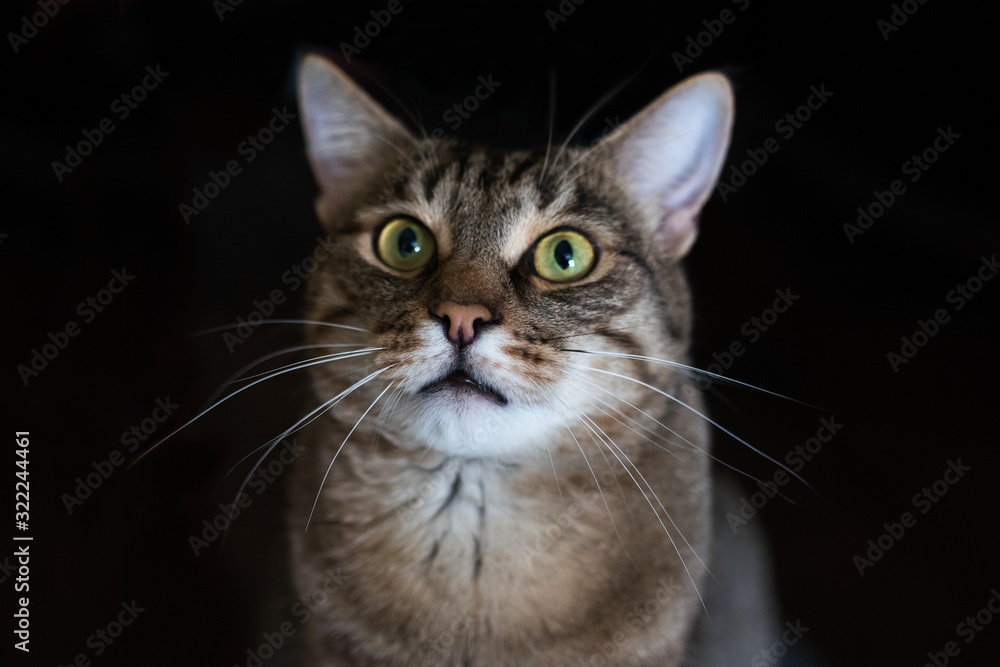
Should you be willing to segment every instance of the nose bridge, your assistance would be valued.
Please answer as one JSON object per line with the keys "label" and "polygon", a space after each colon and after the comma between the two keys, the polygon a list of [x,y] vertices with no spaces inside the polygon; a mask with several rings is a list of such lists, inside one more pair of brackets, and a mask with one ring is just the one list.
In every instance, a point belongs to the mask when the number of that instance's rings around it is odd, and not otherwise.
{"label": "nose bridge", "polygon": [[500,306],[502,302],[503,286],[501,282],[502,270],[476,257],[453,257],[444,262],[429,295],[431,309],[443,302],[451,302],[461,305],[482,305],[494,315],[499,315]]}
{"label": "nose bridge", "polygon": [[502,269],[476,257],[453,257],[444,261],[439,268],[437,277],[430,287],[428,295],[428,314],[442,324],[444,337],[460,349],[470,345],[484,328],[495,325],[503,319],[502,307],[504,287],[502,283],[504,273]]}

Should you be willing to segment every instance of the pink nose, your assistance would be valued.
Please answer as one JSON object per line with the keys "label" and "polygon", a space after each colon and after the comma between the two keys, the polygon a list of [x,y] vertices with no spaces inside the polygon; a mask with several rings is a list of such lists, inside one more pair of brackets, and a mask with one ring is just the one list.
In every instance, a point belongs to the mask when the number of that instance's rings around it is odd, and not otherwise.
{"label": "pink nose", "polygon": [[433,312],[442,322],[447,332],[447,336],[450,341],[460,347],[470,344],[474,339],[476,334],[474,325],[478,322],[489,322],[493,317],[490,311],[484,306],[479,304],[463,305],[450,301],[446,301],[439,304],[433,308]]}

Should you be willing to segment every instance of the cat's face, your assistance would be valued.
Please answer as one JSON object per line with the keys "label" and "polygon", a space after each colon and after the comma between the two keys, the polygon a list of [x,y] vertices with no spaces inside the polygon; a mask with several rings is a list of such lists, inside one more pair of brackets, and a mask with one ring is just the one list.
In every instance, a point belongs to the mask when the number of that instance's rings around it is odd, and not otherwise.
{"label": "cat's face", "polygon": [[[504,152],[455,142],[414,138],[329,63],[312,55],[304,61],[299,84],[311,160],[322,190],[316,210],[336,243],[333,257],[313,280],[311,319],[366,329],[354,337],[373,349],[356,380],[377,371],[379,379],[358,389],[352,417],[379,398],[394,405],[381,427],[401,445],[472,456],[543,452],[546,444],[600,404],[615,400],[641,407],[657,396],[643,385],[670,372],[615,355],[636,355],[683,361],[690,319],[687,290],[677,262],[695,240],[697,215],[717,177],[727,145],[732,114],[730,89],[722,77],[711,75],[693,79],[660,98],[636,118],[593,148]],[[333,399],[344,389],[343,366],[317,366],[315,387],[323,400]],[[345,331],[316,325],[309,330],[313,342],[343,343]]]}

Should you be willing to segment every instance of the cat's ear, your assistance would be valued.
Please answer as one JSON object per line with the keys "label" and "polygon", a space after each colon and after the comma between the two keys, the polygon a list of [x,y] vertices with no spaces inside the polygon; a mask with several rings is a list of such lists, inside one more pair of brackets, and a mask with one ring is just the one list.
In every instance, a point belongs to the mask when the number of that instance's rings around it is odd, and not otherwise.
{"label": "cat's ear", "polygon": [[299,103],[310,162],[321,191],[316,210],[324,224],[332,224],[351,199],[382,176],[384,169],[392,160],[410,154],[414,141],[408,131],[330,61],[316,54],[307,54],[300,63],[298,78]]}
{"label": "cat's ear", "polygon": [[653,227],[650,231],[658,252],[666,258],[678,259],[687,253],[696,238],[699,212],[710,196],[720,173],[730,140],[734,105],[732,89],[727,79],[719,73],[707,73],[692,77],[673,87],[601,142],[596,152],[602,160],[610,160],[617,179],[630,190]]}

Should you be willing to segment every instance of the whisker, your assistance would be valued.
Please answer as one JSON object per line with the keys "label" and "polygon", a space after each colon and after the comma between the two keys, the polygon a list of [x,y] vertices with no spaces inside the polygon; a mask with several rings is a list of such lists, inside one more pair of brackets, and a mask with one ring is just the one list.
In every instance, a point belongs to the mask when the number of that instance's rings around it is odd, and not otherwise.
{"label": "whisker", "polygon": [[348,377],[357,374],[364,374],[370,371],[369,364],[346,369],[342,369],[337,374],[326,377],[313,379],[312,382],[314,388],[324,384],[329,384],[334,382],[339,379]]}
{"label": "whisker", "polygon": [[407,160],[408,156],[405,150],[394,143],[385,137],[379,134],[373,134],[373,138],[381,142],[393,150],[396,151],[403,160]]}
{"label": "whisker", "polygon": [[[321,405],[284,432],[263,445],[255,449],[245,456],[231,468],[227,475],[233,472],[238,465],[261,449],[266,448],[265,452],[260,456],[244,479],[234,498],[234,504],[238,501],[250,480],[263,462],[271,453],[277,445],[289,435],[300,430],[319,417],[321,413],[329,410],[336,406],[340,401],[367,381],[374,378],[386,368],[374,373],[364,380],[360,381],[337,396]],[[224,547],[228,538],[229,526],[223,531],[222,546]]]}
{"label": "whisker", "polygon": [[636,484],[637,488],[646,500],[675,550],[691,582],[707,616],[708,612],[707,608],[690,571],[673,538],[663,522],[661,517],[638,481],[615,451],[616,449],[625,459],[646,486],[653,497],[691,552],[712,578],[716,579],[710,570],[684,536],[665,508],[650,484],[644,477],[637,467],[619,446],[589,417],[581,413],[584,420],[589,421],[604,437],[605,444]]}
{"label": "whisker", "polygon": [[[621,545],[626,554],[628,553],[616,524],[611,510],[599,481],[582,446],[570,427],[567,424],[566,428],[584,458],[585,462],[593,477],[596,487],[607,510],[612,526]],[[552,396],[549,401],[552,405],[560,405],[571,417],[574,410],[558,397]]]}
{"label": "whisker", "polygon": [[210,404],[220,395],[223,393],[227,385],[240,378],[243,373],[260,364],[266,361],[281,355],[309,349],[343,347],[353,346],[359,347],[364,345],[359,343],[345,343],[331,344],[324,343],[320,344],[306,344],[289,347],[269,353],[246,365],[228,377],[219,387],[203,404],[203,406]]}
{"label": "whisker", "polygon": [[[267,447],[266,457],[280,441],[292,434],[301,430],[320,417],[322,412],[328,411],[357,389],[378,375],[381,371],[377,371],[357,382],[313,410],[279,435],[253,450],[234,464],[227,474],[231,474],[241,463],[249,458],[256,452]],[[260,460],[251,471],[250,475],[260,465]],[[241,485],[240,492],[245,488]]]}
{"label": "whisker", "polygon": [[[553,164],[558,164],[559,160],[573,138],[576,134],[590,118],[594,114],[631,82],[638,72],[636,72],[615,86],[602,96],[583,116],[573,128],[561,146],[559,151],[553,160]],[[565,179],[569,172],[565,171],[561,177],[561,181]]]}
{"label": "whisker", "polygon": [[755,447],[720,424],[686,403],[658,388],[636,379],[610,371],[573,364],[569,365],[582,369],[610,375],[638,384],[654,391],[677,403],[728,435],[766,459],[777,465],[797,479],[808,488],[815,492],[814,488],[798,474],[779,461]]}
{"label": "whisker", "polygon": [[379,415],[373,435],[371,445],[373,450],[377,445],[381,432],[384,427],[385,423],[391,415],[394,410],[396,405],[402,396],[403,390],[403,386],[397,386],[390,395],[380,411]]}
{"label": "whisker", "polygon": [[[324,326],[367,333],[372,333],[368,330],[351,326],[314,320],[298,319],[265,319],[260,324],[311,324],[320,326]],[[197,331],[194,335],[204,335],[241,327],[247,325],[241,324],[228,324]]]}
{"label": "whisker", "polygon": [[355,358],[360,356],[364,356],[376,351],[385,349],[381,347],[369,347],[356,350],[348,351],[319,356],[285,365],[271,370],[237,379],[233,382],[240,382],[263,376],[275,371],[290,368],[299,364],[309,361],[323,360],[332,361]]}
{"label": "whisker", "polygon": [[[564,173],[562,184],[566,186],[572,185],[576,180],[592,170],[605,163],[611,162],[614,158],[607,158],[590,166],[567,182],[565,180],[579,164],[589,159],[591,155],[601,148],[601,142],[584,150],[576,160],[568,166]],[[627,187],[625,189],[631,191]]]}
{"label": "whisker", "polygon": [[[628,513],[631,517],[631,509],[628,504],[623,490],[618,480],[617,475],[614,474],[614,470],[612,465],[595,439],[595,443],[597,446],[597,450],[604,460],[609,469],[615,482],[616,488],[617,488]],[[586,419],[586,415],[580,409],[567,405],[567,407],[572,411],[577,413]],[[595,436],[591,433],[592,438]]]}
{"label": "whisker", "polygon": [[[394,382],[390,383],[364,412],[349,432],[335,453],[324,475],[319,488],[306,523],[305,531],[307,531],[319,500],[324,486],[329,474],[338,455],[357,427],[368,413],[389,389],[393,386]],[[394,365],[382,369],[376,373],[381,373]]]}
{"label": "whisker", "polygon": [[[548,337],[543,339],[544,342],[548,342],[586,336],[593,336],[595,332],[589,331],[561,336]],[[649,327],[661,326],[657,324],[651,323],[649,324],[642,324],[611,329],[602,329],[601,332],[618,332],[631,331],[637,329]],[[564,349],[560,351],[576,351],[574,350],[566,350]]]}
{"label": "whisker", "polygon": [[[631,425],[641,429],[650,435],[667,444],[678,445],[664,435],[656,431],[650,427],[627,415],[620,409],[592,394],[587,394],[590,399],[596,401],[626,420],[630,424],[625,424],[616,419],[609,413],[601,408],[596,408],[603,413],[628,427],[634,432],[672,456],[680,458],[677,453],[661,444],[654,442],[633,429]],[[628,405],[670,432],[683,440],[687,440],[666,427],[637,407],[615,395],[610,394],[614,397]],[[586,377],[580,379],[586,381]],[[602,387],[597,387],[605,391]],[[686,443],[693,446],[690,442]]]}
{"label": "whisker", "polygon": [[658,364],[681,369],[687,371],[689,375],[693,374],[712,377],[730,383],[746,387],[808,407],[822,411],[831,412],[827,409],[754,385],[678,362],[674,361],[633,354],[612,352],[579,350],[575,349],[564,349],[560,351],[624,358],[636,360],[647,361]]}
{"label": "whisker", "polygon": [[[592,406],[606,416],[612,419],[621,425],[627,428],[638,436],[676,458],[680,459],[679,455],[660,444],[655,442],[645,435],[644,435],[628,424],[620,420],[607,411],[592,404]],[[625,419],[636,424],[651,434],[665,440],[663,436],[657,434],[651,429],[640,424],[635,420],[628,417],[619,410],[615,409],[605,402],[590,395],[590,398],[603,404],[615,411]]]}
{"label": "whisker", "polygon": [[645,416],[693,448],[697,449],[706,453],[698,448],[698,446],[673,429],[664,424],[644,411],[623,398],[587,378],[583,373],[570,372],[573,376],[608,394],[617,400],[627,405]]}
{"label": "whisker", "polygon": [[[559,482],[558,475],[552,453],[547,440],[544,443],[549,458],[558,492],[561,500],[565,503],[565,499],[561,490],[561,486]],[[543,390],[537,382],[529,378],[529,381],[538,389],[541,394],[544,394]],[[535,414],[535,419],[539,426],[539,430],[541,431],[541,420],[538,414]]]}
{"label": "whisker", "polygon": [[[577,180],[581,178],[585,175],[597,169],[602,165],[614,162],[614,157],[608,157],[603,160],[595,162],[587,159],[600,147],[600,143],[586,150],[583,155],[567,168],[564,178],[570,174],[573,169],[582,162],[587,160],[588,164],[587,168],[577,174],[571,179],[562,183],[563,187],[569,187]],[[605,176],[606,179],[618,185],[625,191],[633,195],[636,195],[629,186],[618,179],[611,176]]]}
{"label": "whisker", "polygon": [[543,182],[547,170],[552,143],[555,113],[556,93],[556,73],[554,68],[550,69],[549,86],[549,129],[545,155],[541,172],[538,181],[539,187]]}
{"label": "whisker", "polygon": [[238,389],[216,402],[176,429],[152,445],[137,456],[127,467],[131,468],[169,439],[223,403],[254,386],[283,374],[320,364],[330,363],[334,360],[322,359],[300,362],[292,367],[273,372]]}
{"label": "whisker", "polygon": [[[671,521],[673,525],[673,521],[670,517],[667,511],[651,486],[638,469],[637,467],[625,453],[604,430],[590,417],[582,413],[585,419],[591,423],[600,433],[605,441],[613,446],[615,450],[610,450],[613,455],[616,449],[628,462],[646,485],[651,494],[660,506],[663,511]],[[699,562],[708,570],[707,565],[698,558]],[[694,551],[693,547],[685,540],[685,544]],[[627,472],[628,467],[622,464]],[[622,463],[620,459],[618,463]],[[678,529],[679,535],[681,531]],[[677,527],[674,523],[674,527],[677,528]],[[682,533],[681,536],[683,538]],[[697,554],[695,554],[696,558]]]}
{"label": "whisker", "polygon": [[[597,450],[604,460],[615,482],[616,487],[622,500],[628,514],[631,518],[631,507],[628,502],[623,489],[620,483],[612,465],[598,442],[592,429],[591,430],[591,436],[597,446]],[[575,408],[583,420],[588,420],[593,421],[583,411]]]}
{"label": "whisker", "polygon": [[[572,373],[573,376],[608,394],[617,400],[627,405],[645,416],[658,425],[679,438],[689,446],[729,469],[759,484],[767,484],[753,475],[724,461],[707,450],[700,447],[630,402],[607,389],[588,379],[580,373]],[[798,504],[781,492],[776,490],[777,495],[793,505]],[[649,431],[653,434],[665,439],[654,432]]]}
{"label": "whisker", "polygon": [[422,121],[409,106],[405,105],[399,97],[387,86],[380,80],[369,73],[366,76],[381,89],[383,93],[391,99],[401,109],[420,131],[424,138],[428,138],[425,126]]}

